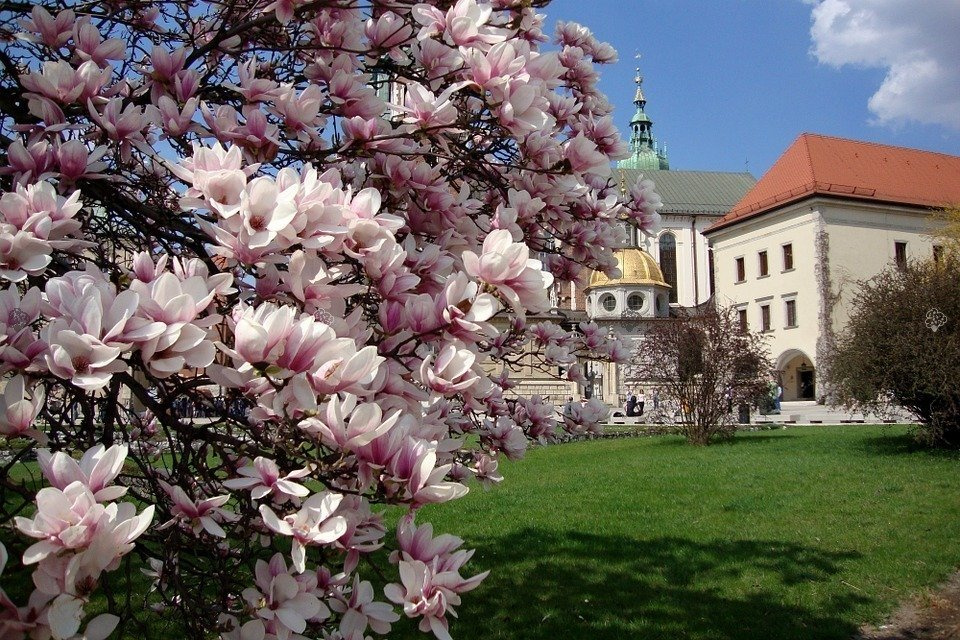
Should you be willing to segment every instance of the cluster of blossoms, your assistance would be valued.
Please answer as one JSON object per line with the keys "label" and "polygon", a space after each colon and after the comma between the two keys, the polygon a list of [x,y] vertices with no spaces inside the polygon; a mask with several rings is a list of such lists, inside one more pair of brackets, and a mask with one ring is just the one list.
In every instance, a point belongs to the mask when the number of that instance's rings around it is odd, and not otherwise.
{"label": "cluster of blossoms", "polygon": [[[0,636],[7,638],[105,638],[117,627],[175,608],[173,635],[249,640],[316,637],[355,640],[389,632],[402,615],[444,640],[460,599],[487,575],[461,574],[472,555],[459,539],[413,523],[418,507],[459,498],[473,478],[485,487],[499,484],[498,457],[521,458],[530,443],[595,429],[605,410],[596,400],[563,417],[542,397],[517,397],[509,371],[532,351],[542,367],[582,383],[577,357],[624,359],[627,352],[589,323],[570,329],[525,318],[549,310],[552,286],[584,279],[591,268],[614,273],[619,218],[647,229],[656,224],[659,199],[646,181],[623,193],[611,178],[610,162],[625,155],[594,65],[615,61],[615,52],[577,24],[559,24],[554,49],[541,51],[543,16],[522,0],[320,0],[240,0],[228,3],[137,2],[7,4],[0,10],[2,89],[14,98],[0,100],[0,282],[0,433],[11,457],[5,475],[37,452],[46,487],[4,478],[0,485],[0,524],[19,533],[0,547],[5,583],[33,579],[34,591],[24,606],[0,590]],[[141,608],[109,602],[110,612],[86,621],[85,607],[108,571],[113,585],[134,590],[137,565],[154,580]],[[408,509],[392,536],[376,505]],[[364,571],[372,564],[388,577],[380,598]]]}

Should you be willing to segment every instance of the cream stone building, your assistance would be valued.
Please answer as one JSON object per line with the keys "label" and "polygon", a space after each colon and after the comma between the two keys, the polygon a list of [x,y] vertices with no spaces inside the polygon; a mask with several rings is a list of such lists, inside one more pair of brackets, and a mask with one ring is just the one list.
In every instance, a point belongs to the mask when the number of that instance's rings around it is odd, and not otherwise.
{"label": "cream stone building", "polygon": [[888,266],[939,254],[930,236],[932,210],[960,201],[960,157],[804,133],[795,141],[751,190],[725,215],[704,232],[712,245],[717,302],[736,308],[745,327],[768,334],[773,359],[787,400],[810,399],[823,400],[829,393],[822,368],[835,337],[846,325],[857,283],[875,275]]}

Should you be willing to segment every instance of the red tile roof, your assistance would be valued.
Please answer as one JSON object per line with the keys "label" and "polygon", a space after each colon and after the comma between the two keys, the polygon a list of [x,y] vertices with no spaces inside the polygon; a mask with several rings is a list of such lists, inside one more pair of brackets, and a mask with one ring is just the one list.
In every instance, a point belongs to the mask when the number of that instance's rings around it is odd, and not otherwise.
{"label": "red tile roof", "polygon": [[727,214],[707,229],[707,233],[732,225],[813,195],[822,195],[935,208],[960,203],[960,157],[925,151],[805,133],[800,135],[767,172]]}

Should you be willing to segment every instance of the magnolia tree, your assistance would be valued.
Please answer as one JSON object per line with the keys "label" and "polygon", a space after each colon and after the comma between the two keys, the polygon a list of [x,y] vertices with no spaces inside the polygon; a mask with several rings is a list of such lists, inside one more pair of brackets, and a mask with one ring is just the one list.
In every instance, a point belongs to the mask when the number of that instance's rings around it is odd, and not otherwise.
{"label": "magnolia tree", "polygon": [[[554,407],[540,398],[513,397],[508,364],[527,351],[577,381],[576,357],[625,359],[626,351],[589,324],[572,334],[525,318],[549,307],[550,287],[582,278],[588,269],[616,271],[617,217],[646,229],[656,222],[658,199],[646,181],[623,193],[610,178],[610,163],[625,151],[597,85],[596,64],[613,62],[616,53],[577,24],[559,24],[554,47],[546,47],[538,1],[284,0],[77,2],[4,3],[0,9],[0,142],[4,155],[0,176],[0,345],[2,461],[0,635],[5,638],[210,637],[245,640],[305,638],[360,639],[387,632],[402,615],[442,639],[461,597],[485,577],[464,569],[472,554],[457,538],[414,520],[419,507],[462,497],[468,480],[499,483],[498,457],[521,458],[528,443],[593,428],[605,409],[594,400],[558,424]],[[389,533],[380,505],[399,505],[405,513]]]}

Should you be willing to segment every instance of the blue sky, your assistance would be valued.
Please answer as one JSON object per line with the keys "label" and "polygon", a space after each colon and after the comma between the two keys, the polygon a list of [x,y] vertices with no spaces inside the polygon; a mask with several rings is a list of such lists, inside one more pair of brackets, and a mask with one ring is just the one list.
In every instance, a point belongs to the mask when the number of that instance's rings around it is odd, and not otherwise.
{"label": "blue sky", "polygon": [[749,171],[759,178],[801,132],[811,132],[960,155],[960,21],[960,0],[687,0],[555,0],[543,11],[547,16],[545,30],[552,37],[556,20],[579,21],[619,51],[620,62],[601,66],[601,87],[615,107],[614,119],[623,136],[629,137],[628,122],[633,112],[634,70],[638,63],[643,73],[648,115],[654,120],[654,136],[667,145],[672,169]]}

